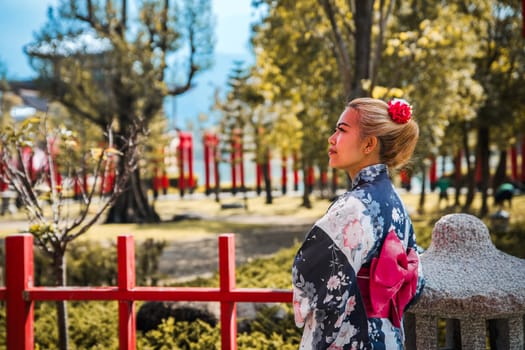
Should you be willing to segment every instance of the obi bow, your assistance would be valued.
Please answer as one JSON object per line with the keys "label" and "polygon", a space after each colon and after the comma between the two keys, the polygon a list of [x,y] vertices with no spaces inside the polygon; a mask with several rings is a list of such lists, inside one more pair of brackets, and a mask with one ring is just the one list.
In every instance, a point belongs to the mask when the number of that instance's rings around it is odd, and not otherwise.
{"label": "obi bow", "polygon": [[393,325],[399,328],[401,323],[403,311],[407,305],[415,295],[417,286],[419,260],[417,254],[414,249],[410,248],[406,251],[403,245],[393,230],[391,230],[386,237],[378,257],[372,259],[370,266],[361,268],[358,274],[358,284],[367,313],[368,318],[389,318]]}

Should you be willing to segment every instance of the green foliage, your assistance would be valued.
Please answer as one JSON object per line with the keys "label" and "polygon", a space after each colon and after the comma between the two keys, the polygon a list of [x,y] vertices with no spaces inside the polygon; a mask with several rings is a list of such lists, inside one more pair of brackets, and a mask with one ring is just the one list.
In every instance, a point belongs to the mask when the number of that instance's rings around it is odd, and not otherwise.
{"label": "green foliage", "polygon": [[7,338],[6,327],[6,308],[4,307],[4,303],[0,309],[0,349],[6,349],[7,344],[6,343]]}
{"label": "green foliage", "polygon": [[297,251],[298,245],[294,245],[293,247],[280,250],[271,259],[265,258],[259,258],[255,259],[248,264],[242,265],[237,271],[237,286],[245,288],[266,288],[287,289],[291,289],[291,281],[290,277],[293,259],[293,255]]}
{"label": "green foliage", "polygon": [[113,243],[109,246],[98,241],[86,240],[82,240],[70,245],[67,255],[68,263],[67,270],[68,285],[83,286],[115,285],[117,276],[116,253],[116,248]]}
{"label": "green foliage", "polygon": [[[117,277],[117,257],[115,244],[89,240],[80,240],[71,243],[66,253],[67,267],[67,284],[77,286],[94,286],[115,285]],[[144,241],[136,243],[136,285],[156,285],[158,281],[161,277],[158,270],[159,261],[167,242],[148,239]],[[45,286],[54,285],[54,277],[51,272],[51,262],[48,256],[44,254],[40,249],[34,250],[35,268],[35,285]]]}
{"label": "green foliage", "polygon": [[157,285],[158,281],[162,277],[159,272],[159,264],[160,258],[168,242],[155,240],[150,238],[140,243],[140,247],[136,252],[136,281],[137,285]]}
{"label": "green foliage", "polygon": [[416,231],[417,243],[421,248],[426,249],[430,246],[433,227],[435,222],[437,219],[432,220],[413,220],[414,231]]}
{"label": "green foliage", "polygon": [[269,336],[263,333],[259,332],[254,332],[249,334],[243,333],[238,335],[238,350],[294,350],[298,348],[298,343],[294,343],[290,344],[283,340],[282,336],[276,333],[273,333]]}
{"label": "green foliage", "polygon": [[118,324],[117,320],[118,310],[118,302],[80,302],[71,304],[74,308],[74,312],[70,313],[70,337],[71,343],[75,344],[77,349],[96,349],[100,350],[107,349],[118,349]]}
{"label": "green foliage", "polygon": [[[70,335],[70,349],[74,350],[89,349],[118,349],[118,313],[117,302],[76,302],[70,304],[69,311],[69,318],[71,322],[69,327]],[[58,337],[58,331],[56,327],[56,308],[51,302],[43,302],[35,304],[35,348],[48,350],[57,349]]]}
{"label": "green foliage", "polygon": [[217,327],[212,327],[206,323],[199,320],[190,324],[187,322],[177,322],[171,317],[166,320],[163,320],[162,324],[155,330],[151,330],[141,337],[137,339],[137,349],[141,349],[148,350],[152,349],[159,350],[184,349],[199,350],[209,350],[220,349],[220,329]]}
{"label": "green foliage", "polygon": [[[150,331],[137,339],[137,349],[167,349],[180,349],[207,350],[220,349],[220,328],[211,326],[201,321],[197,321],[191,324],[187,322],[177,322],[172,318],[163,321],[161,325],[155,330]],[[293,312],[283,313],[283,309],[276,307],[269,307],[262,310],[250,325],[252,331],[244,333],[239,333],[237,338],[238,350],[269,350],[296,349],[299,343],[301,335],[293,323]]]}
{"label": "green foliage", "polygon": [[509,254],[520,258],[525,260],[525,250],[523,249],[525,242],[525,227],[523,223],[518,222],[511,225],[510,226],[507,231],[491,231],[491,238],[495,246],[499,249]]}
{"label": "green foliage", "polygon": [[[58,349],[58,338],[57,321],[56,323],[57,315],[56,308],[51,302],[40,302],[35,304],[34,314],[35,318],[34,328],[35,330],[34,334],[35,336],[34,340],[36,349],[47,349],[51,350]],[[75,311],[69,310],[70,314]]]}
{"label": "green foliage", "polygon": [[[262,308],[257,314],[255,319],[249,324],[251,331],[248,335],[252,338],[257,338],[257,334],[263,334],[267,339],[275,341],[280,340],[281,346],[285,345],[298,347],[302,334],[302,330],[296,327],[294,319],[294,315],[292,305],[288,304],[282,304],[275,306]],[[274,349],[281,349],[281,347],[277,347]],[[289,275],[287,279],[291,279]]]}

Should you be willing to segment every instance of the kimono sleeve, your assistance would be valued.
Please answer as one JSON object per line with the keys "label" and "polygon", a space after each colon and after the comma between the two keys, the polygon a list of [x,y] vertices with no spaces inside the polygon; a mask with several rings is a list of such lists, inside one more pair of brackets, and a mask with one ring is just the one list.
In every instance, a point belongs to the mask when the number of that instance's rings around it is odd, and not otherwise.
{"label": "kimono sleeve", "polygon": [[312,330],[311,341],[315,347],[335,343],[342,344],[359,339],[364,342],[368,336],[366,312],[360,300],[356,275],[373,244],[372,226],[369,217],[364,215],[365,209],[362,203],[351,196],[337,201],[324,216],[313,227],[296,255],[292,269],[293,289],[293,302],[296,325],[300,327],[307,325]]}

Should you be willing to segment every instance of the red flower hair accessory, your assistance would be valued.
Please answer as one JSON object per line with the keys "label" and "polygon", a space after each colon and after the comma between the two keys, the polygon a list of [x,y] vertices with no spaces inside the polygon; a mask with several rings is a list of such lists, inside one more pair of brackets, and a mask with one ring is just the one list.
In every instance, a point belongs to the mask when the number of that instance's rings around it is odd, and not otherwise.
{"label": "red flower hair accessory", "polygon": [[406,100],[400,99],[394,99],[388,102],[388,112],[392,120],[396,123],[400,124],[404,124],[408,122],[411,118],[412,111],[412,107]]}

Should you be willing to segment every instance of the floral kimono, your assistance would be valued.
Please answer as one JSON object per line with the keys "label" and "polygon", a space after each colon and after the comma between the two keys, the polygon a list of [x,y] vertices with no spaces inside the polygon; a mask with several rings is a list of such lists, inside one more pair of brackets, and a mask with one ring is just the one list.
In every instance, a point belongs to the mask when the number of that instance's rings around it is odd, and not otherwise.
{"label": "floral kimono", "polygon": [[296,255],[292,269],[293,279],[293,302],[296,325],[304,328],[300,349],[403,349],[402,312],[421,290],[423,281],[412,223],[403,204],[391,182],[386,165],[379,164],[363,168],[353,181],[351,190],[342,195],[333,203],[324,216],[315,223]]}

